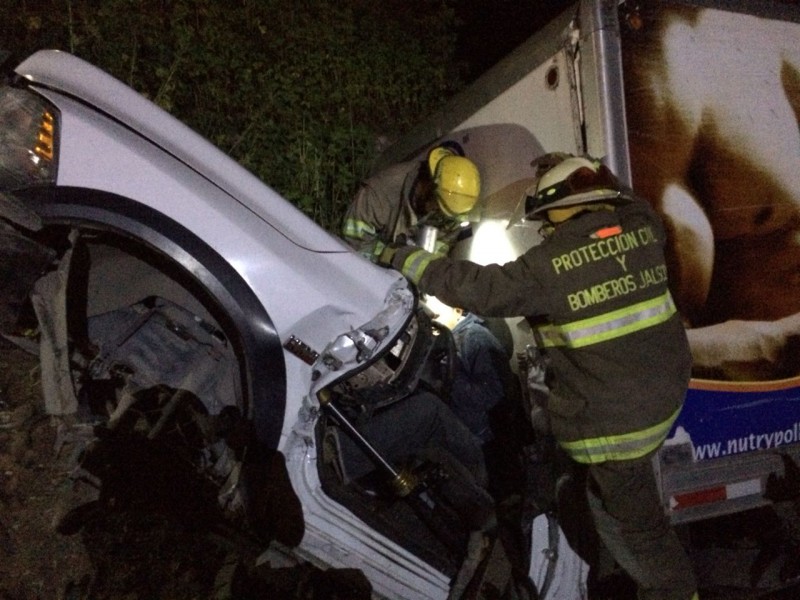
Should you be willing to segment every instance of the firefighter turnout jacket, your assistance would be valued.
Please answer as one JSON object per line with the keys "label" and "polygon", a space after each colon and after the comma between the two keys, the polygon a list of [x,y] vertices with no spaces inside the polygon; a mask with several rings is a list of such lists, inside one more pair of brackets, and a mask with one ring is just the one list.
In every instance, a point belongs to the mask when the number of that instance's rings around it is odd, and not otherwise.
{"label": "firefighter turnout jacket", "polygon": [[363,182],[346,214],[342,234],[345,240],[360,253],[374,261],[381,253],[387,243],[394,242],[399,235],[408,235],[417,220],[409,200],[420,163],[416,162],[396,165]]}
{"label": "firefighter turnout jacket", "polygon": [[[416,236],[420,219],[412,208],[410,200],[421,168],[428,168],[424,162],[414,161],[392,166],[364,181],[345,215],[342,233],[344,240],[359,253],[376,263],[387,245],[395,242],[402,237],[413,240]],[[436,243],[436,253],[446,254],[455,237],[460,234],[463,229],[456,220],[439,220],[436,225],[440,235]]]}
{"label": "firefighter turnout jacket", "polygon": [[391,262],[424,292],[446,303],[485,316],[525,316],[532,324],[537,345],[549,354],[555,380],[548,403],[553,432],[560,445],[578,462],[589,464],[642,457],[661,446],[680,410],[690,376],[691,358],[685,330],[670,293],[664,255],[665,233],[662,223],[646,201],[633,199],[610,210],[583,213],[557,226],[545,240],[509,264],[484,266],[437,256],[415,248],[399,248]]}

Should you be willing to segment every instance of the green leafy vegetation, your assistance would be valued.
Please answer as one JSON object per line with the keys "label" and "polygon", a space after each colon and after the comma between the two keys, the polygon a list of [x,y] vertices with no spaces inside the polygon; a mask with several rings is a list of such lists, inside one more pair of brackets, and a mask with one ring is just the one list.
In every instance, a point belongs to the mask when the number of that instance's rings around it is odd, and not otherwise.
{"label": "green leafy vegetation", "polygon": [[454,60],[456,17],[451,7],[441,0],[340,0],[333,2],[310,0],[57,0],[42,2],[5,0],[4,47],[20,58],[43,47],[66,50],[106,70],[196,129],[329,230],[337,231],[342,214],[379,150],[444,102],[461,86]]}

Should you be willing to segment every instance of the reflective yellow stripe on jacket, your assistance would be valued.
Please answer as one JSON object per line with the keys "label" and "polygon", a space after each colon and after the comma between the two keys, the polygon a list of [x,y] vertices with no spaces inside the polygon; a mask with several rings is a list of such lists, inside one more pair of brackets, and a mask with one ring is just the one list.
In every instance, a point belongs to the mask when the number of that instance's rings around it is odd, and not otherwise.
{"label": "reflective yellow stripe on jacket", "polygon": [[373,262],[377,262],[379,258],[386,246],[384,242],[379,239],[376,234],[375,228],[366,222],[354,219],[346,219],[343,231],[343,235],[348,243],[359,251],[359,253],[368,258]]}
{"label": "reflective yellow stripe on jacket", "polygon": [[[559,347],[579,348],[621,337],[665,322],[677,312],[671,293],[667,291],[660,296],[608,313],[562,325],[547,324],[536,328],[537,342],[544,347]],[[679,407],[670,417],[660,423],[643,430],[616,435],[603,436],[574,441],[560,441],[561,446],[578,462],[586,464],[599,463],[611,460],[626,460],[641,457],[656,449],[663,442],[680,411]]]}
{"label": "reflective yellow stripe on jacket", "polygon": [[431,253],[424,250],[418,250],[409,254],[403,262],[401,271],[414,285],[418,284],[424,272],[430,263],[434,260],[442,257],[436,254]]}
{"label": "reflective yellow stripe on jacket", "polygon": [[600,463],[613,460],[628,460],[641,457],[655,450],[666,438],[673,423],[680,412],[681,406],[673,414],[662,422],[641,431],[616,435],[604,436],[574,441],[559,441],[559,443],[570,456],[579,463],[587,464]]}
{"label": "reflective yellow stripe on jacket", "polygon": [[343,235],[349,238],[361,240],[367,237],[375,236],[376,232],[375,227],[364,221],[350,218],[352,219],[346,219],[343,229]]}
{"label": "reflective yellow stripe on jacket", "polygon": [[549,324],[536,327],[537,341],[543,347],[564,346],[574,348],[582,347],[624,336],[667,321],[677,311],[669,290],[662,295],[615,311],[593,317],[561,325]]}

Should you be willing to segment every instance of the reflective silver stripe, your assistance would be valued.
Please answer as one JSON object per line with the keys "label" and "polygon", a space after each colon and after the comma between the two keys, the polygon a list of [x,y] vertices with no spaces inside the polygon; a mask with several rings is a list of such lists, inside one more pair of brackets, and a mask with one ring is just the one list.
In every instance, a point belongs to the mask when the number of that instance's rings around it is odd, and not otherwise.
{"label": "reflective silver stripe", "polygon": [[441,257],[423,250],[416,250],[407,256],[403,263],[401,271],[407,278],[415,284],[418,284],[426,269],[431,262],[436,259]]}
{"label": "reflective silver stripe", "polygon": [[662,295],[624,308],[597,316],[562,325],[546,324],[536,328],[537,340],[545,347],[564,346],[574,348],[582,347],[620,337],[667,321],[677,311],[669,290]]}
{"label": "reflective silver stripe", "polygon": [[603,436],[581,440],[565,442],[559,442],[566,452],[576,461],[585,464],[593,464],[605,462],[611,460],[627,460],[641,457],[657,449],[667,436],[671,427],[680,412],[680,406],[672,415],[662,422],[641,431],[617,435]]}

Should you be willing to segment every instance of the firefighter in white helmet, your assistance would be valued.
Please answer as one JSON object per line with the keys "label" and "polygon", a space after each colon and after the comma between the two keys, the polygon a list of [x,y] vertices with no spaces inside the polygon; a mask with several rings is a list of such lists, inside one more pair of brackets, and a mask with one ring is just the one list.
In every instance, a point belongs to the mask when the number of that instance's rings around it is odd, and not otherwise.
{"label": "firefighter in white helmet", "polygon": [[689,560],[662,509],[650,460],[666,438],[681,409],[690,377],[691,358],[685,330],[670,293],[664,255],[665,228],[648,203],[623,187],[605,166],[593,158],[559,155],[544,170],[526,201],[528,217],[546,221],[546,239],[512,262],[482,266],[463,260],[453,260],[412,247],[388,248],[380,260],[402,271],[422,292],[434,295],[442,301],[487,316],[505,317],[526,316],[532,326],[538,347],[547,354],[555,380],[546,404],[552,432],[562,449],[588,472],[586,491],[598,534],[617,562],[638,583],[640,600],[688,600],[696,598],[696,585]]}
{"label": "firefighter in white helmet", "polygon": [[463,151],[457,143],[445,142],[429,151],[425,160],[399,164],[382,171],[363,182],[345,216],[342,233],[345,240],[362,254],[375,261],[387,245],[401,241],[415,242],[423,225],[435,228],[435,250],[440,253],[446,253],[459,236],[468,233],[468,216],[480,195],[480,176],[476,165],[463,155]]}

